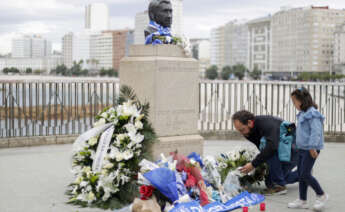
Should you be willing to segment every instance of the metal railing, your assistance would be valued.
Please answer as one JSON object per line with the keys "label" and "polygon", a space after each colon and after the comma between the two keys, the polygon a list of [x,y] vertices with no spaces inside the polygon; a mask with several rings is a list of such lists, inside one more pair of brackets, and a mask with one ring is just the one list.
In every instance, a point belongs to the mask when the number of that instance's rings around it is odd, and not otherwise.
{"label": "metal railing", "polygon": [[[105,107],[115,105],[119,92],[119,79],[78,79],[54,78],[52,79],[0,80],[0,138],[32,136],[66,135],[79,134],[91,128],[96,114]],[[319,106],[319,110],[326,118],[324,127],[326,132],[330,134],[345,134],[345,83],[314,83],[255,81],[208,81],[202,80],[199,84],[200,91],[199,96],[199,119],[198,124],[200,132],[235,130],[230,119],[233,113],[244,108],[256,114],[267,114],[277,116],[290,121],[295,121],[297,112],[290,99],[290,93],[297,87],[305,86],[310,92],[314,100]]]}
{"label": "metal railing", "polygon": [[47,80],[0,80],[0,137],[44,136],[55,135],[60,135],[79,134],[92,127],[95,115],[105,107],[114,105],[119,92],[119,81],[116,79],[112,80],[104,79],[74,79],[58,78]]}
{"label": "metal railing", "polygon": [[199,102],[199,130],[203,132],[212,131],[218,131],[235,130],[231,120],[231,115],[237,111],[244,109],[248,110],[257,115],[272,115],[280,117],[285,120],[295,122],[297,112],[290,98],[291,92],[295,89],[303,86],[308,89],[319,108],[319,110],[325,117],[324,129],[327,134],[345,134],[345,83],[324,83],[288,82],[266,81],[201,81],[199,87],[200,87]]}

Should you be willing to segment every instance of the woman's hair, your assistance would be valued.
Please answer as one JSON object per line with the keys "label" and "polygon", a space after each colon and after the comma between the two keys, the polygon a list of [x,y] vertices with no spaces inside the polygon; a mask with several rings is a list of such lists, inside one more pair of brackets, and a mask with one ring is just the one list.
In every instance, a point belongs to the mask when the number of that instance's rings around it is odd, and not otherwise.
{"label": "woman's hair", "polygon": [[318,107],[313,100],[309,92],[306,88],[302,87],[295,90],[291,93],[291,96],[294,96],[301,104],[301,110],[305,112],[311,107],[315,107],[317,109]]}

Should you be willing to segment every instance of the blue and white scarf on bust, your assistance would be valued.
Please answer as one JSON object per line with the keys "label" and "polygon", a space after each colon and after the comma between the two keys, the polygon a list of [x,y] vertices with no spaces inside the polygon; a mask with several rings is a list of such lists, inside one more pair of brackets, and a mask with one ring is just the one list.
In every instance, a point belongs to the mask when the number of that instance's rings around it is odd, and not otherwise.
{"label": "blue and white scarf on bust", "polygon": [[[158,24],[154,21],[150,21],[149,26],[157,30],[156,32],[152,33],[146,37],[145,45],[149,45],[150,44],[154,45],[159,44],[169,44],[171,43],[173,39],[172,38],[171,31],[170,27],[164,27]],[[155,36],[163,36],[165,37],[165,41],[164,43],[159,39],[154,39]]]}

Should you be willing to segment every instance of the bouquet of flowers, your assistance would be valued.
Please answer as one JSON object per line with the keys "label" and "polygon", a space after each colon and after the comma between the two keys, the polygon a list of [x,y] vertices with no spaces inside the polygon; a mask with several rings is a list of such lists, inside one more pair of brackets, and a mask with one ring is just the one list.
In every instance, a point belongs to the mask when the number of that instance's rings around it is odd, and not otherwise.
{"label": "bouquet of flowers", "polygon": [[[163,154],[161,160],[156,163],[144,160],[140,163],[141,168],[138,177],[138,183],[141,184],[140,190],[141,196],[141,200],[150,200],[150,202],[143,201],[139,203],[137,201],[132,208],[147,208],[147,205],[152,204],[152,201],[158,203],[162,211],[172,212],[193,211],[193,208],[199,208],[199,211],[229,211],[245,205],[254,205],[264,200],[263,196],[255,194],[250,194],[246,191],[241,193],[238,191],[230,194],[226,189],[222,189],[228,185],[223,185],[222,177],[241,166],[254,157],[256,154],[255,150],[238,148],[237,149],[221,156],[215,160],[212,156],[208,156],[203,160],[201,156],[194,152],[190,154],[187,157],[173,151],[167,159]],[[256,176],[250,176],[250,181],[245,175],[239,179],[246,185],[248,183],[262,181]],[[239,190],[244,191],[244,188],[239,185]],[[217,171],[221,171],[221,174]]]}
{"label": "bouquet of flowers", "polygon": [[106,108],[95,117],[97,121],[92,129],[79,136],[73,146],[72,167],[72,171],[75,175],[75,181],[70,184],[67,193],[70,196],[69,203],[87,207],[97,207],[105,209],[112,208],[110,209],[120,208],[130,204],[139,193],[137,188],[136,179],[140,168],[138,163],[145,158],[151,158],[148,154],[150,146],[155,138],[155,133],[148,120],[148,115],[149,103],[141,104],[134,93],[131,88],[124,86],[121,89],[121,94],[116,107]]}
{"label": "bouquet of flowers", "polygon": [[221,181],[223,184],[227,177],[230,172],[234,172],[238,177],[239,182],[242,190],[256,184],[260,185],[262,181],[264,181],[265,175],[266,177],[267,168],[265,164],[259,166],[253,171],[247,175],[242,175],[238,170],[238,168],[243,166],[252,161],[259,152],[256,148],[252,147],[244,147],[240,146],[235,148],[232,150],[224,154],[220,154],[216,159],[218,165],[217,168],[219,173],[221,177]]}

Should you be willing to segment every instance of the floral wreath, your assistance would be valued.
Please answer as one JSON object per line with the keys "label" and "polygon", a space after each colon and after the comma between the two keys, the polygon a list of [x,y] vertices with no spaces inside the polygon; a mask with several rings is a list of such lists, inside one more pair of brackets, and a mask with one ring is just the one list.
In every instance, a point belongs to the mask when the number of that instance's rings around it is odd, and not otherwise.
{"label": "floral wreath", "polygon": [[149,153],[150,147],[156,137],[153,129],[148,119],[149,103],[141,104],[138,100],[132,89],[126,86],[122,86],[120,96],[116,107],[106,108],[95,117],[97,121],[92,129],[79,136],[73,145],[72,170],[75,176],[74,182],[69,185],[69,189],[66,193],[70,197],[68,203],[85,207],[96,207],[104,209],[118,209],[130,204],[139,193],[137,186],[136,180],[139,169],[139,162],[145,158],[151,158]]}

